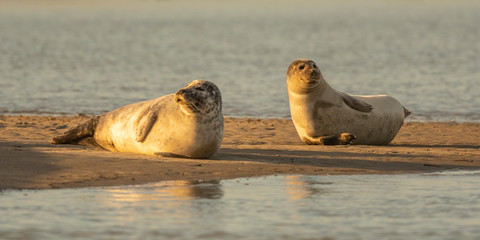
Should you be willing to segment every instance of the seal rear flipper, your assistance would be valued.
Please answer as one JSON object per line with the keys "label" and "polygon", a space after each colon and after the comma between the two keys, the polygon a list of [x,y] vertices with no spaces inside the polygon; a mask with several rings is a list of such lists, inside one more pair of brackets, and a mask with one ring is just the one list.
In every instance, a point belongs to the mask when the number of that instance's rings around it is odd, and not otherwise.
{"label": "seal rear flipper", "polygon": [[60,144],[77,143],[83,138],[88,137],[92,137],[95,131],[99,118],[99,116],[95,116],[86,121],[79,125],[67,131],[62,135],[54,137],[50,140],[50,143],[55,144]]}
{"label": "seal rear flipper", "polygon": [[347,145],[351,143],[356,139],[355,135],[347,133],[340,133],[342,134],[326,136],[314,137],[309,137],[303,136],[302,139],[306,144],[311,145]]}
{"label": "seal rear flipper", "polygon": [[408,109],[404,107],[403,106],[404,113],[404,117],[405,115],[404,119],[405,118],[411,114],[413,112]]}
{"label": "seal rear flipper", "polygon": [[373,110],[373,106],[370,104],[364,101],[347,94],[342,92],[339,92],[345,104],[352,108],[361,112],[363,112],[367,113],[372,111]]}
{"label": "seal rear flipper", "polygon": [[157,119],[157,115],[154,111],[150,111],[145,115],[141,117],[138,121],[136,131],[136,141],[139,142],[144,142],[150,131]]}

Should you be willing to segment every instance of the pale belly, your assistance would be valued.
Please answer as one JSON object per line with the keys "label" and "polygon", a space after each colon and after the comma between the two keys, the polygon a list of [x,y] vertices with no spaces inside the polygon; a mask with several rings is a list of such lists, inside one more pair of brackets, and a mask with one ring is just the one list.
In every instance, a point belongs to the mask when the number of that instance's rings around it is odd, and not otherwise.
{"label": "pale belly", "polygon": [[403,123],[404,115],[403,108],[398,101],[388,96],[373,96],[365,97],[355,96],[373,105],[374,107],[373,111],[368,113],[364,113],[353,109],[342,103],[338,105],[333,105],[325,107],[320,106],[311,102],[306,102],[301,106],[296,106],[296,113],[292,113],[292,117],[300,137],[304,136],[315,137],[335,135],[343,133],[349,133],[355,135],[356,139],[352,144],[365,144],[380,145],[387,144],[395,137]]}

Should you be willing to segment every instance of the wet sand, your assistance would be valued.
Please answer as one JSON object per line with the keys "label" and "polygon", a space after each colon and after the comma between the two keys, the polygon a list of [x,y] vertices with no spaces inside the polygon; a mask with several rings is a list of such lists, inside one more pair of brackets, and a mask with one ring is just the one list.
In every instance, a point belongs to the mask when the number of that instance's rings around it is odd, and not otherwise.
{"label": "wet sand", "polygon": [[86,116],[0,116],[0,189],[35,189],[104,186],[147,183],[165,180],[215,180],[278,174],[303,174],[316,175],[339,174],[383,174],[416,173],[456,169],[476,170],[480,169],[480,123],[405,123],[396,138],[388,146],[314,146],[306,145],[298,138],[291,120],[281,119],[225,119],[225,135],[221,149],[213,158],[206,160],[170,158],[114,152],[77,145],[54,145],[47,143],[50,138],[87,119]]}

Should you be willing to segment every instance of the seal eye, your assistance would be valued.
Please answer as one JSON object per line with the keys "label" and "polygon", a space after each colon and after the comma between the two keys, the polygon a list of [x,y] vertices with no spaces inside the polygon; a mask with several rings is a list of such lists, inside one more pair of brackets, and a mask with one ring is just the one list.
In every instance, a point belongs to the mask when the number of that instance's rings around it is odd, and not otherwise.
{"label": "seal eye", "polygon": [[314,66],[312,67],[317,68],[317,65],[315,64],[312,65]]}
{"label": "seal eye", "polygon": [[298,67],[300,68],[298,69],[302,70],[306,67],[303,65],[302,65]]}
{"label": "seal eye", "polygon": [[204,89],[200,87],[196,87],[195,89],[201,91],[206,91]]}

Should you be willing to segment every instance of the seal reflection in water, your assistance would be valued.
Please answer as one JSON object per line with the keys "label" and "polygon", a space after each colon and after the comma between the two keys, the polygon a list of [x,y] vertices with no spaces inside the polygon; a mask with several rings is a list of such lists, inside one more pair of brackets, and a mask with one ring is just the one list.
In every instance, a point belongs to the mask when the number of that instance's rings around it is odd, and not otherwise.
{"label": "seal reflection in water", "polygon": [[76,127],[69,130],[62,135],[53,138],[50,142],[54,144],[78,143],[82,144],[85,139],[92,140],[94,144],[111,151],[128,152],[155,155],[196,158],[208,158],[217,152],[220,147],[223,137],[224,125],[221,94],[217,86],[211,82],[202,80],[195,80],[175,93],[158,98],[125,106],[105,114],[93,117]]}
{"label": "seal reflection in water", "polygon": [[404,120],[411,112],[405,108],[395,98],[385,95],[350,95],[335,90],[325,81],[317,65],[311,60],[302,59],[292,62],[287,71],[287,82],[291,114],[294,125],[301,139],[308,144],[321,144],[325,145],[346,144],[359,144],[384,145],[391,142],[403,124]]}

